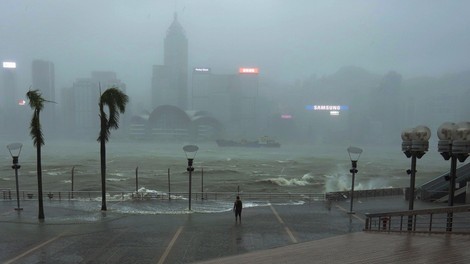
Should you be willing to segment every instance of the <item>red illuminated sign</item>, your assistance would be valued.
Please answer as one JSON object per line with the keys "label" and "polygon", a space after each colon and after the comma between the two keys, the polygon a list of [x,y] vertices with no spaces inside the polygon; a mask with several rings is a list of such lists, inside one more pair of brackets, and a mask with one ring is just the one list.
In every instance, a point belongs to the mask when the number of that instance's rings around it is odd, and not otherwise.
{"label": "red illuminated sign", "polygon": [[259,72],[259,68],[245,68],[241,67],[243,68],[239,68],[239,73],[244,74],[258,74]]}

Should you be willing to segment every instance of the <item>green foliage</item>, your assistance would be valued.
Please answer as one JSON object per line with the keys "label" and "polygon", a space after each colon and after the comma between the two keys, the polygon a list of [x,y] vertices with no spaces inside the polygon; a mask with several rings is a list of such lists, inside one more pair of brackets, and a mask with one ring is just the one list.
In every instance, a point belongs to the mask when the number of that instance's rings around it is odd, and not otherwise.
{"label": "green foliage", "polygon": [[[126,105],[129,99],[127,95],[117,88],[113,87],[106,90],[100,97],[99,106],[101,126],[100,132],[99,136],[97,140],[102,141],[103,140],[107,142],[109,139],[111,129],[115,129],[119,128],[119,119],[120,113],[124,113]],[[107,106],[109,110],[109,118],[105,110],[105,106]]]}
{"label": "green foliage", "polygon": [[44,106],[44,102],[50,102],[43,98],[41,93],[37,90],[29,91],[25,94],[29,100],[29,104],[33,111],[33,116],[31,120],[30,127],[30,134],[33,140],[34,146],[39,146],[44,145],[44,139],[40,123],[40,113]]}

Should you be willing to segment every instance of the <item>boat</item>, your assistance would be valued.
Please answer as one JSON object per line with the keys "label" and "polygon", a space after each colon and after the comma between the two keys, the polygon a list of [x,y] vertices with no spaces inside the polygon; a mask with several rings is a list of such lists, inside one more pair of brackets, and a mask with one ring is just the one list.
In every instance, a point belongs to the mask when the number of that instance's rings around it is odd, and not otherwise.
{"label": "boat", "polygon": [[280,143],[266,136],[264,136],[254,141],[245,140],[245,139],[239,141],[220,139],[216,140],[217,145],[220,147],[249,147],[256,148],[263,147],[274,148],[278,148],[280,147]]}
{"label": "boat", "polygon": [[278,148],[280,147],[280,143],[272,139],[267,136],[263,136],[258,140],[258,144],[263,147],[273,147]]}

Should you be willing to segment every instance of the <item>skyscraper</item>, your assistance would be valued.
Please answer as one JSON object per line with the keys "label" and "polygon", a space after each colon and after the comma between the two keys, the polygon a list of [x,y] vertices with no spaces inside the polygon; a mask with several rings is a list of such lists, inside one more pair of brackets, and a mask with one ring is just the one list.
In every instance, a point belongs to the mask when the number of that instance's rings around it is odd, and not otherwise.
{"label": "skyscraper", "polygon": [[152,76],[152,107],[154,108],[161,105],[174,105],[184,110],[188,110],[188,41],[185,35],[184,30],[178,21],[176,12],[173,21],[168,30],[164,42],[164,65],[154,65]]}
{"label": "skyscraper", "polygon": [[207,67],[198,67],[193,69],[192,78],[192,106],[193,110],[205,111],[218,120],[223,124],[227,132],[233,136],[254,137],[258,136],[259,128],[264,122],[259,118],[258,105],[259,68],[240,68],[238,74],[215,74],[211,73],[211,69]]}
{"label": "skyscraper", "polygon": [[[91,78],[79,78],[75,80],[72,87],[65,90],[62,100],[63,105],[61,111],[64,117],[64,123],[67,129],[67,134],[72,132],[76,135],[82,137],[91,138],[96,137],[99,130],[99,105],[100,93],[102,93],[109,88],[116,87],[126,93],[126,84],[119,80],[115,72],[109,71],[93,71],[91,74]],[[120,120],[121,127],[125,127],[126,123],[125,115]]]}
{"label": "skyscraper", "polygon": [[16,73],[16,62],[8,61],[4,61],[2,64],[2,74],[3,80],[0,92],[0,109],[10,109],[14,107],[18,101]]}
{"label": "skyscraper", "polygon": [[0,76],[0,134],[10,136],[14,135],[18,137],[24,130],[24,124],[28,124],[24,119],[25,115],[24,108],[25,108],[19,100],[20,96],[17,85],[16,66],[16,62],[12,61],[3,61]]}

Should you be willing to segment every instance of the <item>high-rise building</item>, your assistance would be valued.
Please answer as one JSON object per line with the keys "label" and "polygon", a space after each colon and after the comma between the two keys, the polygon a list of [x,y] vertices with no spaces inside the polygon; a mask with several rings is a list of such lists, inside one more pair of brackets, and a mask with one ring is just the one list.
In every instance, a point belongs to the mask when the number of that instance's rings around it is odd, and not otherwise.
{"label": "high-rise building", "polygon": [[[124,92],[126,92],[126,84],[119,80],[115,72],[107,71],[93,71],[90,78],[79,78],[73,83],[73,87],[64,92],[64,97],[62,100],[67,103],[66,109],[62,109],[65,116],[64,120],[68,127],[70,128],[68,132],[71,130],[77,135],[88,137],[96,137],[99,130],[99,102],[100,94],[109,88],[114,87],[118,88]],[[121,118],[120,123],[121,127],[125,127],[125,118]]]}
{"label": "high-rise building", "polygon": [[257,134],[259,133],[258,129],[261,121],[259,115],[258,107],[259,101],[258,95],[259,91],[259,69],[250,67],[243,67],[239,69],[240,93],[240,106],[241,123],[242,133],[250,135]]}
{"label": "high-rise building", "polygon": [[177,14],[175,14],[174,19],[167,32],[164,42],[164,61],[163,65],[154,65],[152,79],[152,107],[155,108],[161,105],[171,105],[176,106],[183,110],[188,110],[188,42],[183,29],[177,18]]}
{"label": "high-rise building", "polygon": [[222,123],[225,128],[226,133],[231,136],[248,137],[258,137],[260,123],[258,111],[258,68],[240,68],[238,74],[212,74],[210,68],[198,67],[193,69],[192,78],[192,106],[193,110],[205,111]]}
{"label": "high-rise building", "polygon": [[[55,89],[55,80],[54,65],[52,62],[43,60],[34,60],[32,63],[32,90],[39,90],[45,100],[56,102]],[[41,122],[44,130],[56,131],[56,113],[55,109],[56,105],[55,103],[49,103],[45,105],[41,115]]]}
{"label": "high-rise building", "polygon": [[25,103],[20,98],[20,93],[18,92],[16,70],[16,62],[12,61],[3,61],[1,67],[0,80],[0,134],[4,134],[10,136],[15,135],[15,137],[20,138],[28,135],[27,130],[29,123],[27,119],[29,116],[26,110]]}
{"label": "high-rise building", "polygon": [[13,108],[17,104],[18,98],[17,90],[16,67],[16,62],[8,61],[4,61],[2,64],[2,78],[3,80],[1,85],[0,94],[0,108],[5,109],[9,109]]}

